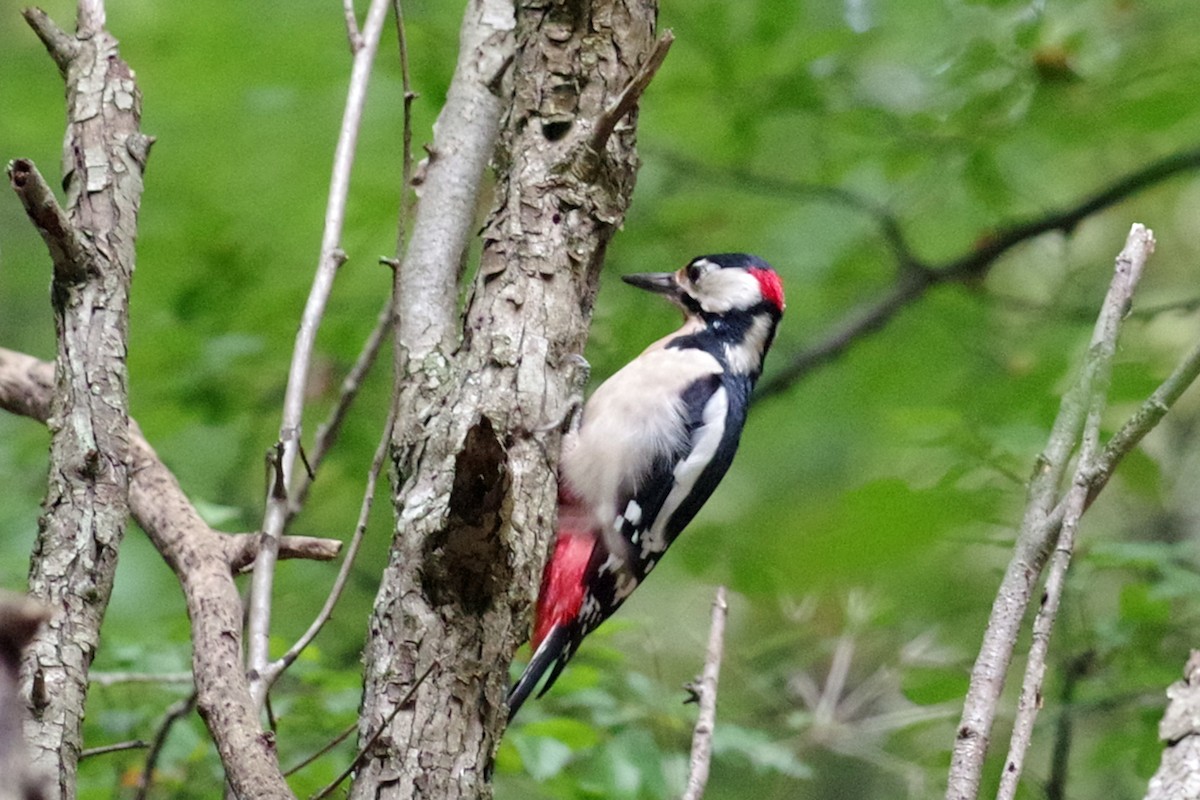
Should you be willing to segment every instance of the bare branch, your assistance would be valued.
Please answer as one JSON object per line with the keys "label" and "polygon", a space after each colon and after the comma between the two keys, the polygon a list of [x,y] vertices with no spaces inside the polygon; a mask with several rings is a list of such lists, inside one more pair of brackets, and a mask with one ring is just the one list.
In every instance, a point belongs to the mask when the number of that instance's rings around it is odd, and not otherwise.
{"label": "bare branch", "polygon": [[1028,506],[1013,556],[1001,584],[972,676],[955,745],[947,791],[949,800],[961,800],[978,797],[980,778],[998,702],[1024,613],[1032,596],[1035,583],[1069,512],[1076,517],[1085,507],[1094,470],[1079,471],[1077,481],[1084,485],[1077,513],[1058,495],[1062,477],[1085,423],[1097,412],[1093,410],[1094,391],[1107,381],[1105,360],[1111,361],[1110,349],[1123,315],[1127,312],[1132,285],[1140,274],[1141,266],[1127,259],[1143,260],[1152,248],[1152,234],[1136,225],[1129,236],[1136,249],[1122,252],[1108,299],[1103,307],[1080,378],[1064,398],[1045,450],[1038,460],[1030,483]]}
{"label": "bare branch", "polygon": [[434,128],[434,137],[424,169],[412,234],[394,286],[397,303],[397,375],[404,375],[409,358],[420,359],[437,347],[447,350],[456,338],[457,279],[472,232],[477,228],[475,209],[486,166],[494,150],[502,103],[490,87],[511,57],[513,22],[511,3],[496,0],[469,4],[460,32],[458,61],[446,98]]}
{"label": "bare branch", "polygon": [[78,38],[86,38],[102,32],[106,24],[106,12],[104,0],[79,0],[77,7],[77,16],[76,21]]}
{"label": "bare branch", "polygon": [[710,632],[702,678],[697,688],[700,700],[698,717],[694,728],[687,784],[681,800],[699,800],[703,796],[709,775],[712,750],[712,738],[715,727],[717,688],[724,643],[724,630],[728,607],[725,586],[719,586],[713,604]]}
{"label": "bare branch", "polygon": [[642,95],[663,63],[675,38],[672,30],[667,29],[661,35],[646,60],[623,90],[596,121],[589,143],[590,150],[595,154],[603,150],[616,125],[635,108]]}
{"label": "bare branch", "polygon": [[834,359],[866,335],[883,329],[899,312],[921,298],[932,287],[946,283],[976,281],[985,277],[1000,257],[1018,245],[1052,231],[1071,232],[1086,219],[1171,178],[1200,169],[1200,148],[1178,152],[1142,167],[1085,196],[1072,205],[1035,218],[1006,224],[982,234],[968,252],[938,263],[926,262],[911,251],[895,217],[875,202],[833,187],[794,183],[772,177],[710,167],[676,156],[665,156],[682,174],[692,179],[721,180],[737,188],[804,200],[821,199],[837,202],[863,212],[879,225],[898,266],[895,285],[865,310],[853,311],[820,341],[792,356],[788,364],[761,382],[755,396],[760,399],[782,393],[818,367]]}
{"label": "bare branch", "polygon": [[393,8],[396,19],[398,48],[400,61],[403,93],[402,165],[401,196],[398,213],[396,254],[398,264],[404,251],[404,245],[407,234],[408,222],[412,213],[412,178],[413,168],[412,145],[413,126],[412,122],[412,105],[417,96],[412,89],[406,30],[404,20],[402,0],[393,0]]}
{"label": "bare branch", "polygon": [[186,697],[179,700],[168,707],[156,732],[137,783],[135,800],[145,800],[153,781],[153,773],[170,731],[175,723],[189,715],[196,709],[198,694],[194,691]]}
{"label": "bare branch", "polygon": [[357,728],[357,723],[355,722],[347,726],[335,737],[319,749],[285,771],[285,776],[290,776],[302,770],[332,750],[354,733]]}
{"label": "bare branch", "polygon": [[191,672],[156,673],[114,672],[101,672],[93,670],[89,675],[89,681],[94,686],[108,687],[128,683],[161,684],[192,683],[193,677]]}
{"label": "bare branch", "polygon": [[29,218],[34,224],[50,252],[56,279],[67,284],[81,282],[95,269],[93,253],[57,201],[51,189],[32,161],[25,159],[15,159],[9,163],[7,170],[11,185],[21,202]]}
{"label": "bare branch", "polygon": [[[238,795],[284,799],[293,797],[279,771],[273,744],[263,731],[250,696],[247,676],[240,666],[242,655],[242,600],[227,559],[241,550],[225,535],[210,529],[193,507],[176,480],[131,421],[129,507],[135,520],[178,576],[192,622],[193,670],[199,705],[219,751],[231,786]],[[49,413],[53,365],[0,347],[0,408],[46,422]]]}
{"label": "bare branch", "polygon": [[395,415],[394,407],[389,415],[380,441],[375,452],[368,474],[356,527],[344,559],[328,596],[322,608],[310,626],[295,644],[281,657],[269,665],[266,677],[268,685],[274,682],[295,660],[314,639],[330,618],[337,603],[341,596],[368,525],[378,479],[388,452]]}
{"label": "bare branch", "polygon": [[24,8],[22,13],[26,21],[37,35],[58,67],[61,74],[65,77],[69,66],[78,53],[79,47],[75,38],[58,27],[41,8],[34,7]]}
{"label": "bare branch", "polygon": [[363,36],[359,29],[355,10],[353,0],[343,0],[343,9],[348,42],[350,49],[352,55],[357,54],[363,45]]}
{"label": "bare branch", "polygon": [[1123,249],[1116,261],[1116,270],[1096,324],[1091,345],[1075,394],[1087,409],[1073,481],[1065,501],[1065,511],[1042,597],[1041,606],[1033,624],[1033,635],[1008,754],[997,794],[998,800],[1012,800],[1015,796],[1025,756],[1032,738],[1033,726],[1042,703],[1042,689],[1050,636],[1061,600],[1079,521],[1086,507],[1092,476],[1100,450],[1100,430],[1121,323],[1132,303],[1133,295],[1147,259],[1153,251],[1153,233],[1140,225],[1134,225]]}
{"label": "bare branch", "polygon": [[[344,259],[340,244],[351,173],[370,74],[388,7],[387,0],[372,0],[364,25],[362,47],[355,53],[346,104],[335,154],[320,255],[316,273],[299,327],[285,394],[279,440],[283,444],[278,476],[286,492],[293,484],[293,467],[299,450],[305,394],[317,332],[325,310],[339,262]],[[250,594],[246,660],[251,677],[251,694],[257,708],[262,706],[267,689],[265,675],[269,661],[269,639],[273,580],[279,540],[288,516],[288,499],[272,492],[268,495],[262,530],[263,543],[256,559]]]}
{"label": "bare branch", "polygon": [[353,366],[342,381],[338,398],[325,421],[318,427],[313,447],[308,453],[309,469],[302,474],[299,485],[289,498],[289,520],[299,513],[303,507],[313,484],[315,475],[340,434],[341,427],[348,415],[368,374],[376,362],[381,349],[391,331],[394,318],[393,300],[390,294],[378,316],[376,324],[370,333]]}
{"label": "bare branch", "polygon": [[[330,561],[336,559],[342,549],[342,542],[337,539],[290,535],[285,535],[279,539],[278,559],[283,560],[297,559],[301,560]],[[239,572],[251,566],[257,557],[261,546],[261,537],[256,534],[224,534],[227,538],[227,560],[234,571]]]}
{"label": "bare branch", "polygon": [[131,740],[82,750],[79,757],[81,761],[88,758],[136,749],[145,749],[149,747],[149,743],[139,739],[140,740]]}
{"label": "bare branch", "polygon": [[1156,426],[1188,387],[1192,385],[1200,374],[1200,341],[1191,352],[1184,358],[1171,374],[1122,426],[1106,445],[1097,462],[1089,496],[1089,504],[1106,484],[1122,458],[1134,449],[1146,434]]}
{"label": "bare branch", "polygon": [[134,248],[145,160],[150,140],[140,132],[141,95],[130,67],[121,57],[116,39],[105,29],[103,0],[83,0],[79,5],[77,36],[70,38],[38,11],[27,12],[26,18],[45,43],[65,79],[67,119],[63,148],[65,209],[59,207],[54,195],[30,162],[18,159],[9,167],[10,180],[47,245],[55,267],[51,295],[56,328],[57,356],[53,396],[48,404],[51,436],[49,480],[29,575],[29,592],[54,610],[54,619],[39,631],[25,653],[21,687],[29,709],[24,725],[32,764],[56,778],[50,796],[73,797],[89,666],[99,644],[99,630],[113,585],[119,548],[129,516],[129,439],[127,377],[128,292],[136,258]]}

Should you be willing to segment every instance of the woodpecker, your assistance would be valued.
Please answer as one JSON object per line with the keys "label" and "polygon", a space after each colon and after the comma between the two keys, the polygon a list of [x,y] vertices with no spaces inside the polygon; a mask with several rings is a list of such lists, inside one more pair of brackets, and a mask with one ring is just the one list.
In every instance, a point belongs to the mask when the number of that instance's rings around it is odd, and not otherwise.
{"label": "woodpecker", "polygon": [[536,608],[531,660],[508,696],[510,721],[546,671],[551,670],[540,694],[549,690],[585,636],[616,611],[648,574],[714,491],[733,459],[746,418],[750,396],[785,307],[781,279],[766,261],[748,254],[730,253],[697,257],[676,272],[626,275],[625,283],[665,296],[683,310],[683,327],[652,345],[597,388],[584,406],[578,428],[564,436],[560,473],[558,527],[553,554],[544,571]]}

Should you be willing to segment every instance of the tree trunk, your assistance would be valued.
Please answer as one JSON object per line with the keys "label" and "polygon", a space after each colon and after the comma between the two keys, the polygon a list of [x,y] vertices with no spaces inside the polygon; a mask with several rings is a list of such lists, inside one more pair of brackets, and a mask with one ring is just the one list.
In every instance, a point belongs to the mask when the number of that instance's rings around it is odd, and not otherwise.
{"label": "tree trunk", "polygon": [[496,204],[485,227],[482,260],[465,311],[457,351],[435,336],[418,346],[405,335],[405,308],[420,299],[404,294],[405,270],[399,273],[401,386],[393,455],[397,471],[397,530],[370,624],[360,738],[370,746],[353,791],[354,798],[473,798],[490,796],[491,762],[503,726],[508,662],[528,631],[528,613],[555,520],[559,434],[586,377],[579,365],[605,248],[629,204],[636,172],[633,116],[617,126],[616,100],[652,51],[656,11],[653,1],[526,4],[517,9],[511,102],[506,111],[497,157],[500,172]]}
{"label": "tree trunk", "polygon": [[129,464],[126,355],[128,291],[134,264],[134,244],[144,162],[151,141],[140,133],[141,98],[131,71],[119,55],[116,41],[104,28],[104,9],[84,2],[80,9],[76,36],[67,35],[35,8],[25,13],[66,78],[68,126],[63,158],[68,211],[64,216],[32,163],[17,160],[10,167],[10,179],[48,246],[54,262],[52,293],[58,344],[54,393],[49,421],[51,439],[48,489],[30,567],[29,592],[53,612],[51,617],[29,646],[24,660],[22,692],[29,710],[26,733],[34,766],[54,777],[52,797],[73,798],[90,666],[115,575],[117,554],[128,516]]}

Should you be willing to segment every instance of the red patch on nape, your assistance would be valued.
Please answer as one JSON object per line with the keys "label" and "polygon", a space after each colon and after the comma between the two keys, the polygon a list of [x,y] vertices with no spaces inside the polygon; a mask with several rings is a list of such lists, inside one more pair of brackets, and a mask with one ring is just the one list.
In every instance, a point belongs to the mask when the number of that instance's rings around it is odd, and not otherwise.
{"label": "red patch on nape", "polygon": [[771,269],[757,268],[751,268],[747,271],[758,280],[763,299],[772,304],[782,313],[785,307],[784,293],[781,280],[778,274]]}
{"label": "red patch on nape", "polygon": [[535,650],[556,625],[569,623],[577,616],[585,593],[584,578],[596,541],[594,536],[569,530],[560,530],[556,541],[553,555],[544,572],[536,610],[535,625],[531,644]]}

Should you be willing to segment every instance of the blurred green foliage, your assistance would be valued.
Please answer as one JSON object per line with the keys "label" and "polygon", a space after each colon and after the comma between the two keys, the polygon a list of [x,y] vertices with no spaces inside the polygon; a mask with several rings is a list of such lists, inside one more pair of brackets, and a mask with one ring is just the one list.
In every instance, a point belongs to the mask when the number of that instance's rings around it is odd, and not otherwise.
{"label": "blurred green foliage", "polygon": [[[939,793],[969,668],[1022,506],[1023,482],[1085,343],[1116,252],[1133,220],[1154,228],[1159,245],[1121,344],[1110,430],[1163,378],[1197,333],[1200,180],[1193,172],[1153,187],[1062,234],[1048,234],[1012,250],[983,282],[939,288],[839,358],[754,410],[734,471],[658,573],[583,650],[548,697],[530,704],[497,753],[497,798],[668,798],[681,788],[694,711],[679,686],[699,672],[714,584],[733,589],[710,798],[927,797]],[[674,324],[671,312],[614,281],[621,272],[671,268],[705,251],[754,250],[781,269],[789,310],[767,375],[889,287],[896,267],[873,217],[812,187],[836,187],[892,212],[918,256],[935,262],[967,253],[994,227],[1066,206],[1153,159],[1200,145],[1200,7],[1192,0],[983,1],[665,0],[660,17],[678,39],[640,109],[643,170],[625,229],[613,243],[587,355],[598,380]],[[350,64],[337,4],[308,2],[168,4],[111,0],[108,20],[145,93],[145,131],[156,136],[142,212],[130,347],[133,413],[191,496],[227,531],[256,527],[294,332],[317,254],[330,162]],[[1055,735],[1070,726],[1069,796],[1140,798],[1159,751],[1155,730],[1165,687],[1178,675],[1197,625],[1197,409],[1189,394],[1088,513],[1053,651],[1047,698],[1021,797],[1043,797]],[[395,49],[383,48],[373,77],[343,245],[348,254],[320,340],[307,431],[322,419],[387,293],[389,275],[375,260],[394,251],[402,91]],[[298,763],[355,721],[360,647],[391,524],[382,501],[342,608],[273,695],[283,765]],[[190,661],[186,619],[175,580],[142,536],[130,531],[96,670],[181,671]],[[53,176],[62,137],[61,79],[11,3],[0,9],[0,156],[32,158]],[[45,250],[11,197],[0,202],[0,345],[50,358],[53,347]],[[46,432],[31,422],[0,415],[0,586],[22,587],[45,471]],[[294,531],[343,538],[351,531],[370,454],[386,412],[389,377],[374,374]],[[456,55],[458,3],[405,2],[414,84],[415,142],[427,142]],[[95,689],[87,712],[87,745],[152,736],[160,716],[185,690],[136,684]],[[210,797],[220,790],[219,765],[195,716],[174,728],[154,779],[158,797]],[[333,574],[329,565],[285,563],[280,574],[275,633],[281,650],[308,625]],[[126,796],[143,759],[137,751],[84,761],[80,797]],[[293,786],[306,795],[336,776],[354,751],[351,740],[294,775]],[[71,4],[55,0],[46,10],[67,24]]]}

